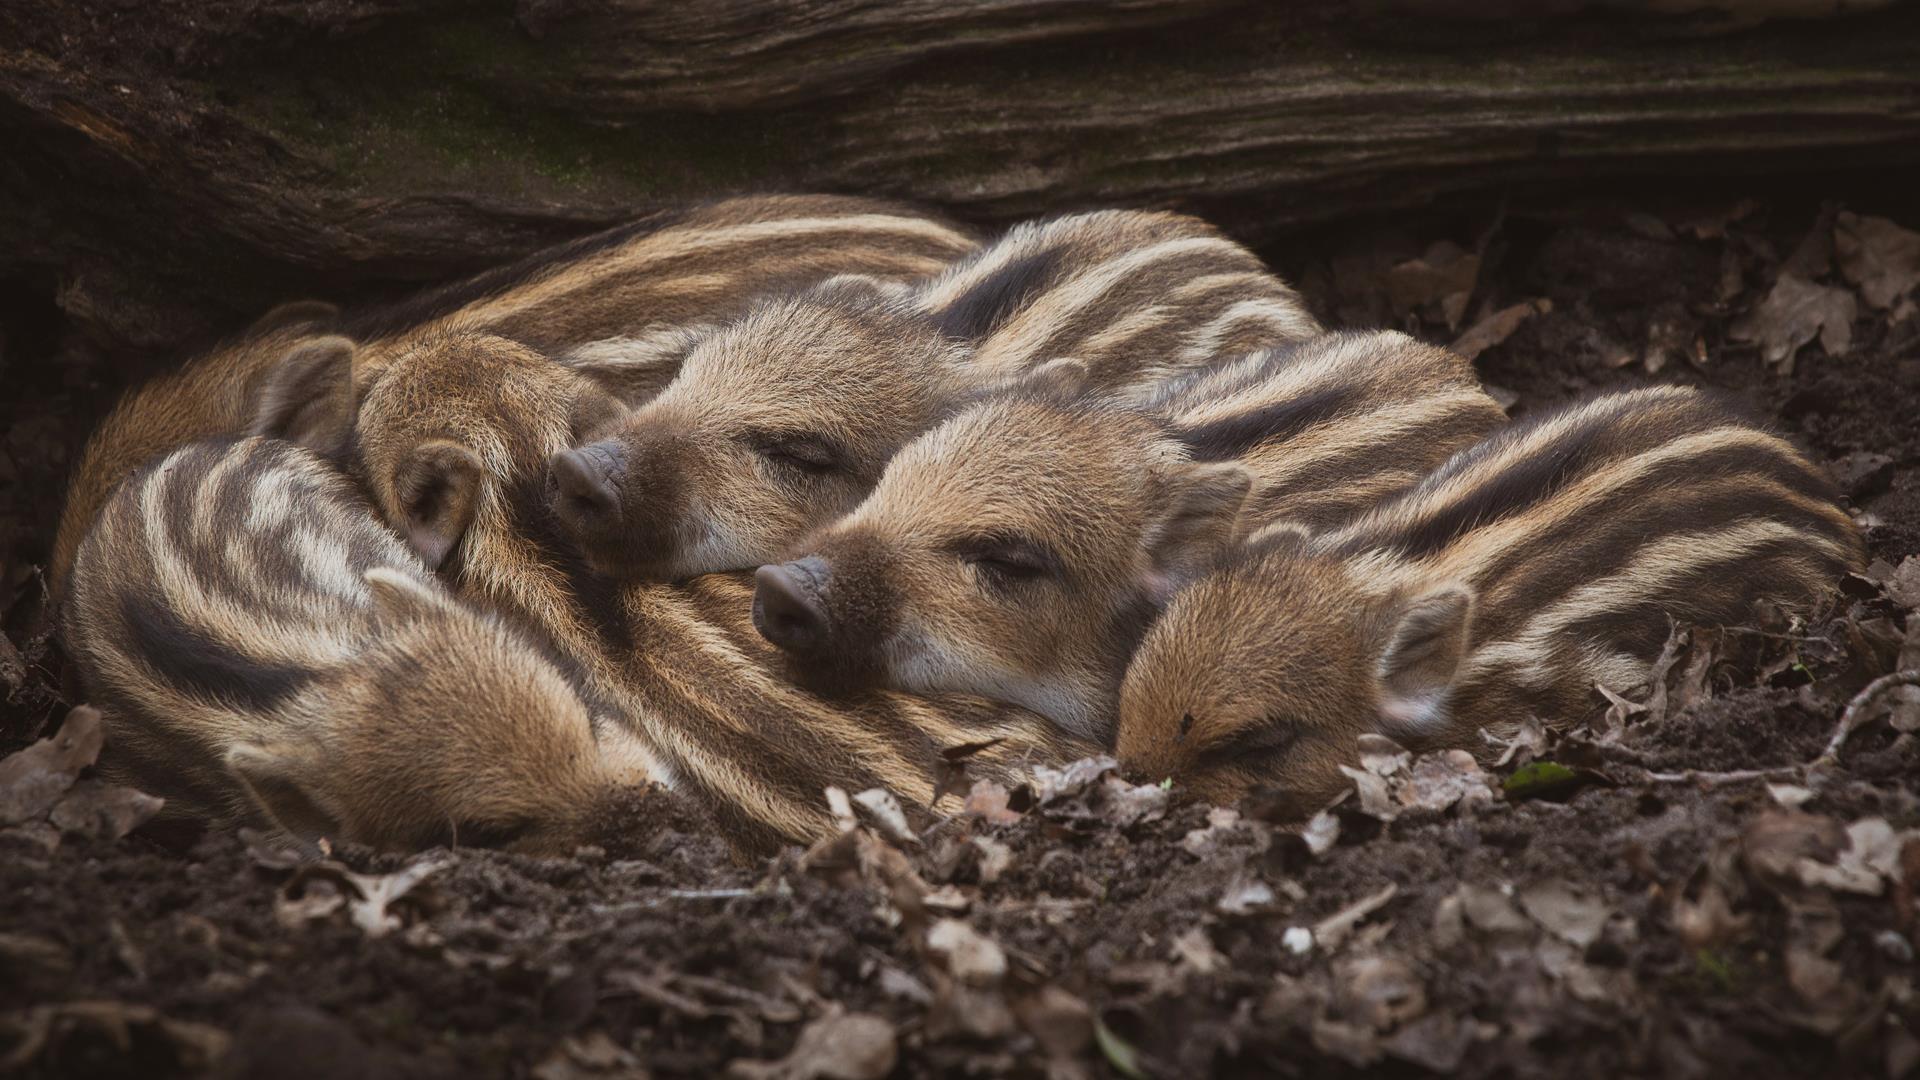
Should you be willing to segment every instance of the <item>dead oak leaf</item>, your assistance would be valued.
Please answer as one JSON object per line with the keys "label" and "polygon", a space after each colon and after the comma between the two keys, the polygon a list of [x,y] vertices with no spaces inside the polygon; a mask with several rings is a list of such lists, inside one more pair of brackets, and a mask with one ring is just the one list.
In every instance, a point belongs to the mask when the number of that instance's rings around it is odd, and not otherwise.
{"label": "dead oak leaf", "polygon": [[1904,608],[1920,609],[1920,556],[1909,555],[1896,568],[1878,560],[1868,568],[1867,575],[1881,585],[1890,599]]}
{"label": "dead oak leaf", "polygon": [[78,781],[50,811],[49,821],[66,833],[83,835],[95,840],[110,843],[116,842],[157,814],[165,800],[125,787],[88,779]]}
{"label": "dead oak leaf", "polygon": [[0,761],[0,826],[12,825],[39,818],[48,813],[73,784],[81,771],[94,763],[105,740],[99,711],[83,705],[70,711],[59,732]]}
{"label": "dead oak leaf", "polygon": [[1510,338],[1525,322],[1537,315],[1552,311],[1552,300],[1542,298],[1513,305],[1482,318],[1457,338],[1451,346],[1452,350],[1469,360],[1476,359],[1480,354]]}
{"label": "dead oak leaf", "polygon": [[1734,340],[1759,344],[1764,362],[1784,374],[1791,374],[1796,351],[1817,336],[1823,349],[1831,356],[1843,356],[1851,349],[1853,321],[1857,313],[1857,302],[1850,290],[1814,283],[1790,270],[1783,270],[1765,299],[1756,308],[1731,324],[1730,335]]}
{"label": "dead oak leaf", "polygon": [[1883,310],[1892,307],[1899,298],[1920,286],[1920,233],[1902,228],[1888,219],[1842,212],[1835,220],[1834,243],[1842,272],[1872,307]]}
{"label": "dead oak leaf", "polygon": [[1477,281],[1481,261],[1480,256],[1444,239],[1434,244],[1420,257],[1396,264],[1387,271],[1385,283],[1388,300],[1395,310],[1401,312],[1428,309],[1446,323],[1449,330],[1457,329]]}
{"label": "dead oak leaf", "polygon": [[1398,800],[1406,808],[1443,812],[1457,804],[1466,811],[1493,802],[1492,790],[1487,776],[1472,755],[1462,750],[1451,750],[1422,756],[1412,765],[1405,784],[1399,789]]}

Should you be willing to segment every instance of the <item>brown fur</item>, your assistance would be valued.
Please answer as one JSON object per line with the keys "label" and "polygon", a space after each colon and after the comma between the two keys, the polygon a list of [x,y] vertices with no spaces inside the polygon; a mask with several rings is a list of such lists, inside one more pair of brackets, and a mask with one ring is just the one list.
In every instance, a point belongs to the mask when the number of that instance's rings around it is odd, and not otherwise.
{"label": "brown fur", "polygon": [[[362,387],[419,335],[430,337],[447,325],[485,328],[551,354],[577,354],[577,363],[596,368],[630,400],[640,400],[669,381],[685,348],[673,328],[735,313],[760,291],[791,288],[838,273],[868,273],[891,279],[920,278],[974,248],[966,232],[898,204],[845,197],[773,195],[726,200],[558,246],[515,264],[380,310],[345,317],[309,300],[271,311],[238,339],[129,393],[93,435],[74,472],[47,570],[56,600],[66,590],[73,554],[109,492],[136,468],[156,456],[195,439],[246,432],[270,409],[271,382],[287,357],[321,335],[340,334],[360,344],[350,383]],[[274,429],[298,434],[299,425],[278,424]]]}
{"label": "brown fur", "polygon": [[1314,535],[1283,527],[1253,537],[1245,554],[1182,594],[1146,635],[1123,686],[1118,747],[1122,763],[1145,777],[1172,777],[1203,798],[1230,801],[1256,785],[1272,785],[1297,813],[1309,814],[1346,785],[1337,766],[1354,762],[1358,735],[1380,732],[1415,747],[1486,748],[1478,730],[1509,731],[1531,716],[1556,724],[1577,722],[1603,703],[1594,686],[1630,693],[1644,683],[1674,619],[1681,624],[1740,625],[1764,602],[1805,613],[1823,602],[1841,575],[1864,560],[1860,538],[1822,476],[1789,445],[1731,415],[1694,390],[1659,388],[1605,396],[1509,430],[1456,456],[1422,482],[1342,528]]}
{"label": "brown fur", "polygon": [[1319,329],[1290,289],[1246,250],[1192,217],[1163,213],[1108,211],[1023,224],[977,255],[907,290],[877,287],[869,281],[835,281],[798,296],[774,298],[695,345],[675,381],[613,435],[555,460],[556,512],[593,566],[623,576],[675,581],[698,573],[754,567],[777,558],[805,533],[849,511],[871,490],[887,460],[910,439],[983,390],[1020,379],[1047,361],[1072,360],[1084,370],[1088,391],[1115,400],[1140,396],[1168,376],[1255,348],[1309,337]]}
{"label": "brown fur", "polygon": [[1504,420],[1463,359],[1396,334],[1329,335],[1192,377],[1131,410],[1052,391],[1012,394],[975,405],[903,449],[866,503],[800,547],[811,554],[781,571],[763,570],[762,626],[791,647],[796,636],[779,625],[782,610],[805,628],[811,606],[817,628],[797,646],[809,666],[835,666],[848,682],[874,681],[904,690],[971,692],[1033,708],[1085,738],[1109,733],[1121,674],[1138,637],[1168,595],[1227,550],[1249,526],[1282,519],[1326,523],[1350,516],[1382,491],[1402,485]]}
{"label": "brown fur", "polygon": [[[483,464],[471,521],[443,567],[462,594],[516,619],[580,665],[585,686],[622,718],[636,758],[654,763],[673,788],[700,801],[744,850],[764,850],[777,841],[816,838],[832,828],[820,791],[829,784],[853,791],[884,785],[910,803],[930,802],[944,750],[978,740],[1003,740],[972,759],[975,775],[1006,776],[1030,760],[1056,764],[1088,752],[1032,715],[966,698],[925,699],[876,692],[843,702],[827,702],[785,679],[779,655],[752,631],[750,585],[738,575],[701,577],[683,586],[617,583],[594,574],[555,543],[540,480],[547,457],[573,439],[580,402],[605,393],[578,372],[486,335],[450,334],[400,355],[367,391],[355,426],[356,468],[378,492],[394,462],[417,459],[419,447],[457,445]],[[492,394],[465,374],[476,357],[485,357],[491,385],[510,383],[516,392]]]}
{"label": "brown fur", "polygon": [[274,440],[189,445],[136,475],[113,495],[80,552],[66,634],[89,695],[108,720],[108,767],[168,799],[169,812],[275,824],[297,833],[404,850],[454,842],[561,854],[588,840],[596,813],[620,787],[645,780],[601,753],[595,728],[605,724],[535,642],[459,602],[376,520],[346,478],[305,450]]}

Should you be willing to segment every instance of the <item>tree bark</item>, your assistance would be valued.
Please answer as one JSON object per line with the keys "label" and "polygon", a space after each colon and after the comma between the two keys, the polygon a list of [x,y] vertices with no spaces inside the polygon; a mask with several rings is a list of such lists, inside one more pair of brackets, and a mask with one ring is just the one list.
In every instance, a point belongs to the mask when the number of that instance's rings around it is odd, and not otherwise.
{"label": "tree bark", "polygon": [[[1091,204],[1185,205],[1256,241],[1290,225],[1524,181],[1896,166],[1920,161],[1920,11],[1909,5],[1866,15],[1750,24],[1692,0],[1561,0],[1536,19],[1460,0],[1373,0],[1272,5],[1223,0],[926,0],[719,0],[711,4],[534,0],[481,13],[447,0],[162,0],[132,7],[105,0],[0,6],[0,256],[0,276],[55,275],[64,312],[107,345],[162,351],[294,295],[348,296],[457,273],[675,202],[749,190],[816,189],[923,199],[986,224]],[[1822,15],[1882,5],[1808,1],[1761,4],[1763,14]]]}

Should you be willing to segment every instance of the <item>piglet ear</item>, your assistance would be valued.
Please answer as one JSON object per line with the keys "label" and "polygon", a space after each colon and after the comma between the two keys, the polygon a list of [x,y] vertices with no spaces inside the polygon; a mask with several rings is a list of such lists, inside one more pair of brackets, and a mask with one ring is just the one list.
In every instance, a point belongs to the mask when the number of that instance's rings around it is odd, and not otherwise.
{"label": "piglet ear", "polygon": [[391,625],[398,625],[422,620],[445,610],[450,600],[435,583],[392,568],[378,567],[365,572],[363,578],[372,596],[375,610],[381,621]]}
{"label": "piglet ear", "polygon": [[227,769],[258,813],[283,830],[308,840],[340,836],[340,823],[337,817],[324,808],[314,781],[319,771],[314,756],[283,744],[243,744],[231,748],[224,757]]}
{"label": "piglet ear", "polygon": [[1426,734],[1445,720],[1444,698],[1466,654],[1471,626],[1473,595],[1464,585],[1446,585],[1418,596],[1400,611],[1398,620],[1376,665],[1384,693],[1383,718],[1390,729],[1413,735]]}
{"label": "piglet ear", "polygon": [[264,336],[268,333],[326,322],[338,316],[341,311],[336,305],[323,301],[309,299],[280,304],[261,315],[247,330],[248,336]]}
{"label": "piglet ear", "polygon": [[1181,463],[1171,477],[1163,513],[1144,538],[1155,593],[1162,599],[1202,575],[1240,538],[1240,513],[1252,489],[1253,476],[1245,466],[1235,462]]}
{"label": "piglet ear", "polygon": [[394,478],[394,491],[398,501],[401,520],[397,523],[404,536],[430,569],[437,569],[460,542],[476,514],[485,478],[484,466],[475,451],[456,443],[436,439],[418,446],[403,459]]}
{"label": "piglet ear", "polygon": [[1262,527],[1248,535],[1245,542],[1249,548],[1255,548],[1263,552],[1282,551],[1305,553],[1311,549],[1313,533],[1309,527],[1296,521],[1283,520],[1274,522]]}
{"label": "piglet ear", "polygon": [[329,335],[305,339],[292,347],[267,374],[256,404],[255,417],[248,434],[274,437],[301,444],[324,454],[336,454],[345,447],[352,432],[356,403],[353,390],[354,342],[344,337]]}

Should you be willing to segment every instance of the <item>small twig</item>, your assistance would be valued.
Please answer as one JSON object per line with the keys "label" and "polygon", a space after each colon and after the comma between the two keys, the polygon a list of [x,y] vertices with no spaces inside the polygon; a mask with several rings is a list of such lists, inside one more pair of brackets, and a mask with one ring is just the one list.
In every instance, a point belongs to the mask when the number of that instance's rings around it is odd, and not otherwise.
{"label": "small twig", "polygon": [[1676,773],[1659,773],[1648,771],[1642,775],[1646,781],[1658,783],[1696,783],[1709,787],[1756,780],[1767,781],[1799,779],[1804,775],[1805,766],[1787,766],[1765,769],[1751,769],[1720,772],[1693,770],[1686,770]]}
{"label": "small twig", "polygon": [[1870,683],[1851,700],[1822,755],[1822,760],[1836,760],[1841,748],[1854,731],[1865,724],[1885,696],[1895,689],[1910,686],[1920,686],[1920,669],[1907,669],[1879,677]]}

